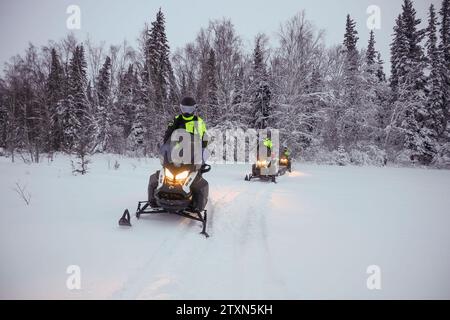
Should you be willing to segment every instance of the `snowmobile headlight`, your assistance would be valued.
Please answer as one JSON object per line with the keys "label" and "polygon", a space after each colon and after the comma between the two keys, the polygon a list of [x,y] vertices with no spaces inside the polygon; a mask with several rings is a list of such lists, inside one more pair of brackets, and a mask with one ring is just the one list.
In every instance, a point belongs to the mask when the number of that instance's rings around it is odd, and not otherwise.
{"label": "snowmobile headlight", "polygon": [[174,178],[174,176],[169,169],[165,168],[165,175],[168,179],[173,180]]}
{"label": "snowmobile headlight", "polygon": [[180,172],[182,173],[177,174],[175,179],[178,180],[184,180],[188,177],[189,173],[189,171],[185,170],[187,171]]}
{"label": "snowmobile headlight", "polygon": [[257,163],[257,167],[259,168],[266,167],[268,165],[268,161],[264,160],[258,160]]}
{"label": "snowmobile headlight", "polygon": [[280,163],[286,165],[288,162],[289,161],[285,158],[281,158],[280,161]]}

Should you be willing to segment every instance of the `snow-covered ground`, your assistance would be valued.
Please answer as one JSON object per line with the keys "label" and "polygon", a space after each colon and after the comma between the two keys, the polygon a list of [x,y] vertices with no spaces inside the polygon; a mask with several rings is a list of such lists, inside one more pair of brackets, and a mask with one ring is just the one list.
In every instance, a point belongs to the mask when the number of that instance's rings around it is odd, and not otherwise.
{"label": "snow-covered ground", "polygon": [[[28,165],[0,157],[0,298],[201,299],[318,299],[441,298],[450,298],[450,171],[400,168],[342,167],[296,164],[292,173],[279,178],[278,184],[255,181],[245,182],[243,178],[250,167],[241,165],[216,165],[205,177],[210,181],[209,220],[208,227],[211,237],[207,239],[199,235],[200,224],[177,216],[165,215],[132,219],[133,228],[127,229],[119,227],[117,221],[125,207],[134,212],[138,200],[145,200],[149,174],[159,168],[159,160],[133,159],[105,155],[94,157],[90,173],[85,176],[72,176],[68,156],[58,156],[54,162]],[[68,265],[79,265],[81,272],[81,290],[69,290],[66,285]],[[381,273],[381,290],[368,290],[366,283],[368,277],[367,268],[372,265],[379,266]],[[30,205],[26,205],[14,190],[17,181],[31,196]],[[112,169],[115,159],[121,164],[118,170]]]}

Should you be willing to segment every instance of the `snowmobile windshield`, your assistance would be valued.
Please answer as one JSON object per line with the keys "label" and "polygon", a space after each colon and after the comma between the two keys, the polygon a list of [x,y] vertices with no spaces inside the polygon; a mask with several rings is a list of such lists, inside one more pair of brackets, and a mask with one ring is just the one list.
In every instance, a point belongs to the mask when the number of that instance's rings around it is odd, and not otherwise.
{"label": "snowmobile windshield", "polygon": [[197,171],[198,169],[195,165],[189,164],[179,164],[169,163],[165,163],[163,167],[166,169],[168,169],[173,175],[177,176],[184,172],[190,172]]}
{"label": "snowmobile windshield", "polygon": [[175,143],[167,142],[161,147],[160,152],[160,162],[163,167],[169,166],[182,167],[186,167],[186,166],[192,171],[197,170],[201,167],[202,163],[193,163],[195,162],[187,163],[179,160],[177,161],[171,157],[175,154],[179,154],[180,152],[180,147],[179,143]]}
{"label": "snowmobile windshield", "polygon": [[180,108],[183,114],[193,114],[196,108],[196,105],[192,106],[190,106],[180,105]]}

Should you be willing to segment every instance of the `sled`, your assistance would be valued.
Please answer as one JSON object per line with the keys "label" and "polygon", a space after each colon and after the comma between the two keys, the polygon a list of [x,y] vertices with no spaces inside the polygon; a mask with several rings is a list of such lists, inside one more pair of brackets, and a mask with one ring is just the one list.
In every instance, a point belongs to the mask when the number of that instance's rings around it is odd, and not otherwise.
{"label": "sled", "polygon": [[246,181],[250,181],[253,179],[257,178],[261,180],[270,181],[277,184],[276,180],[276,176],[280,175],[279,174],[279,170],[278,161],[273,160],[269,161],[264,160],[260,161],[259,160],[254,164],[252,166],[252,172],[246,175],[245,178]]}

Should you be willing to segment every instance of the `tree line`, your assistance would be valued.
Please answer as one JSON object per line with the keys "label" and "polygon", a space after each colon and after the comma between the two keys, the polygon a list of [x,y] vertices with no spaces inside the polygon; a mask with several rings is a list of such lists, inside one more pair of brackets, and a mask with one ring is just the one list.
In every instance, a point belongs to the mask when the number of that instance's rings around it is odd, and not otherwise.
{"label": "tree line", "polygon": [[297,158],[324,162],[384,165],[388,162],[440,166],[450,165],[450,132],[449,117],[450,93],[450,0],[443,0],[440,9],[429,6],[426,28],[422,29],[412,0],[405,0],[392,33],[390,77],[383,70],[384,61],[376,48],[376,34],[372,31],[364,49],[360,50],[357,26],[349,14],[346,18],[342,44],[331,46],[325,44],[324,31],[319,29],[301,12],[282,24],[278,33],[278,46],[271,46],[268,37],[263,34],[256,35],[252,52],[245,52],[242,40],[229,19],[214,20],[200,30],[193,41],[171,53],[166,34],[164,14],[160,9],[150,26],[145,26],[139,37],[139,48],[133,48],[126,42],[116,46],[95,45],[89,39],[81,43],[71,34],[61,41],[37,48],[31,44],[24,54],[15,56],[5,65],[4,74],[0,79],[0,146],[13,158],[17,154],[37,162],[43,154],[50,156],[56,152],[76,154],[83,164],[88,155],[96,152],[127,153],[156,156],[167,122],[178,112],[178,104],[182,96],[190,95],[197,99],[200,114],[209,127],[224,130],[236,128],[280,129],[281,144],[289,147]]}

